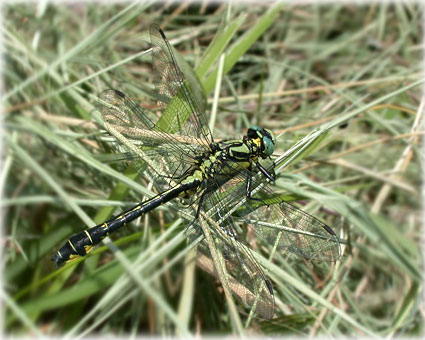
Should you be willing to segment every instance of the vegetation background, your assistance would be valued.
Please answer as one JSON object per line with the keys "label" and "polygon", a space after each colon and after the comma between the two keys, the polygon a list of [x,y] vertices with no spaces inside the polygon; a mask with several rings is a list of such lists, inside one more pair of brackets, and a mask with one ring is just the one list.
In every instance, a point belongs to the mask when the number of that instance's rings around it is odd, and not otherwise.
{"label": "vegetation background", "polygon": [[[421,232],[421,195],[423,154],[419,142],[423,137],[423,8],[416,3],[372,3],[368,5],[342,4],[235,4],[147,1],[109,5],[97,3],[49,4],[45,2],[3,5],[3,156],[1,174],[3,221],[3,327],[6,334],[39,336],[60,335],[75,338],[95,334],[122,336],[150,335],[219,334],[326,336],[420,336],[423,331]],[[275,189],[308,212],[330,224],[344,241],[342,259],[335,264],[313,264],[280,256],[264,264],[276,293],[276,314],[274,320],[247,319],[245,314],[232,315],[218,281],[194,266],[189,245],[184,241],[184,227],[171,204],[148,215],[113,238],[112,252],[105,246],[98,247],[88,258],[56,271],[49,258],[69,236],[143,199],[153,191],[123,164],[109,162],[110,150],[99,138],[96,95],[107,87],[119,88],[146,106],[152,85],[146,30],[152,22],[160,24],[175,48],[196,70],[211,106],[218,105],[217,115],[210,115],[216,138],[243,135],[250,125],[257,124],[272,130],[278,135],[276,150],[277,157],[315,130],[321,136],[279,174]],[[213,98],[217,79],[222,86],[218,96]],[[261,243],[255,252],[264,253]]]}

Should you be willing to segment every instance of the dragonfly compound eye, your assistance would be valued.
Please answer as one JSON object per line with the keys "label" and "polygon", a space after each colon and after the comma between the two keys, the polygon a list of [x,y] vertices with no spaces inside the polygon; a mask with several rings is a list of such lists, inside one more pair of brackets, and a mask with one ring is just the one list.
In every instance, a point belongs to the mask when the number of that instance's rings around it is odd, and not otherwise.
{"label": "dragonfly compound eye", "polygon": [[267,136],[264,136],[262,142],[264,149],[262,152],[264,156],[264,158],[272,155],[274,151],[274,143],[273,139]]}
{"label": "dragonfly compound eye", "polygon": [[276,138],[274,134],[271,130],[267,129],[262,129],[263,136],[264,136],[270,139],[273,144],[274,146],[276,142]]}
{"label": "dragonfly compound eye", "polygon": [[262,142],[262,157],[265,158],[270,156],[274,153],[275,137],[274,135],[270,130],[266,129],[260,129],[262,130],[257,133],[261,136]]}
{"label": "dragonfly compound eye", "polygon": [[259,127],[257,126],[253,126],[249,128],[247,132],[247,136],[251,139],[256,139],[254,138],[262,137],[261,131],[263,130]]}

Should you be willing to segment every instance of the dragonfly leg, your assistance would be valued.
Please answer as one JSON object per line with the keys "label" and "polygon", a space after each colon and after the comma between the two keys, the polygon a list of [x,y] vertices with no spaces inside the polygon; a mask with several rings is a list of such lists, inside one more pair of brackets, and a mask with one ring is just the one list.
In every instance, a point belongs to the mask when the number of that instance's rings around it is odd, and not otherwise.
{"label": "dragonfly leg", "polygon": [[[252,187],[251,189],[252,181],[252,174],[250,171],[247,175],[246,192],[246,197],[249,199],[257,201],[262,201],[262,199],[258,198],[252,197]],[[274,171],[270,172],[259,163],[257,162],[256,164],[259,170],[271,181],[275,181],[276,177]]]}
{"label": "dragonfly leg", "polygon": [[276,176],[274,170],[271,171],[273,172],[270,172],[265,168],[258,162],[256,164],[258,168],[270,181],[274,182],[276,178]]}
{"label": "dragonfly leg", "polygon": [[200,197],[197,209],[195,216],[195,219],[198,219],[199,216],[201,211],[201,208],[206,197],[207,191],[208,190],[204,190]]}
{"label": "dragonfly leg", "polygon": [[258,198],[252,197],[252,187],[251,189],[252,181],[252,174],[250,172],[247,174],[246,189],[246,197],[249,199],[256,201],[262,201],[262,199]]}

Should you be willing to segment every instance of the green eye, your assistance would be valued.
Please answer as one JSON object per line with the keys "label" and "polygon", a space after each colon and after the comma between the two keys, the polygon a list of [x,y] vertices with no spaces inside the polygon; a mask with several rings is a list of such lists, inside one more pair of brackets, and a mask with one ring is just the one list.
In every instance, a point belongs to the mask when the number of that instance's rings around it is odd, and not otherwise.
{"label": "green eye", "polygon": [[272,155],[274,151],[274,142],[270,138],[266,137],[263,138],[264,151],[264,155],[267,156],[267,157]]}
{"label": "green eye", "polygon": [[273,144],[273,146],[276,142],[276,138],[274,134],[271,130],[267,129],[264,129],[269,135]]}
{"label": "green eye", "polygon": [[253,126],[248,129],[247,137],[252,138],[252,139],[261,138],[262,140],[262,157],[264,158],[268,157],[273,154],[274,150],[275,138],[274,134],[270,130],[261,128],[257,126]]}

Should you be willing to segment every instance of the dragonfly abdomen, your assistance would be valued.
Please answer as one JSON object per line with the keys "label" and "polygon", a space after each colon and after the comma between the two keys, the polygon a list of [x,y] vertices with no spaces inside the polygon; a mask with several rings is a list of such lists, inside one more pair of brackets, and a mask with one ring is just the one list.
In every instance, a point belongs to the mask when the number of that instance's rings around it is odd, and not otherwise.
{"label": "dragonfly abdomen", "polygon": [[143,202],[128,210],[103,223],[79,233],[73,236],[53,255],[52,259],[57,267],[85,255],[92,250],[93,246],[101,242],[101,240],[111,233],[119,229],[142,215],[175,198],[185,192],[194,189],[200,185],[200,181],[194,179],[194,180],[179,184],[156,196],[148,200]]}

